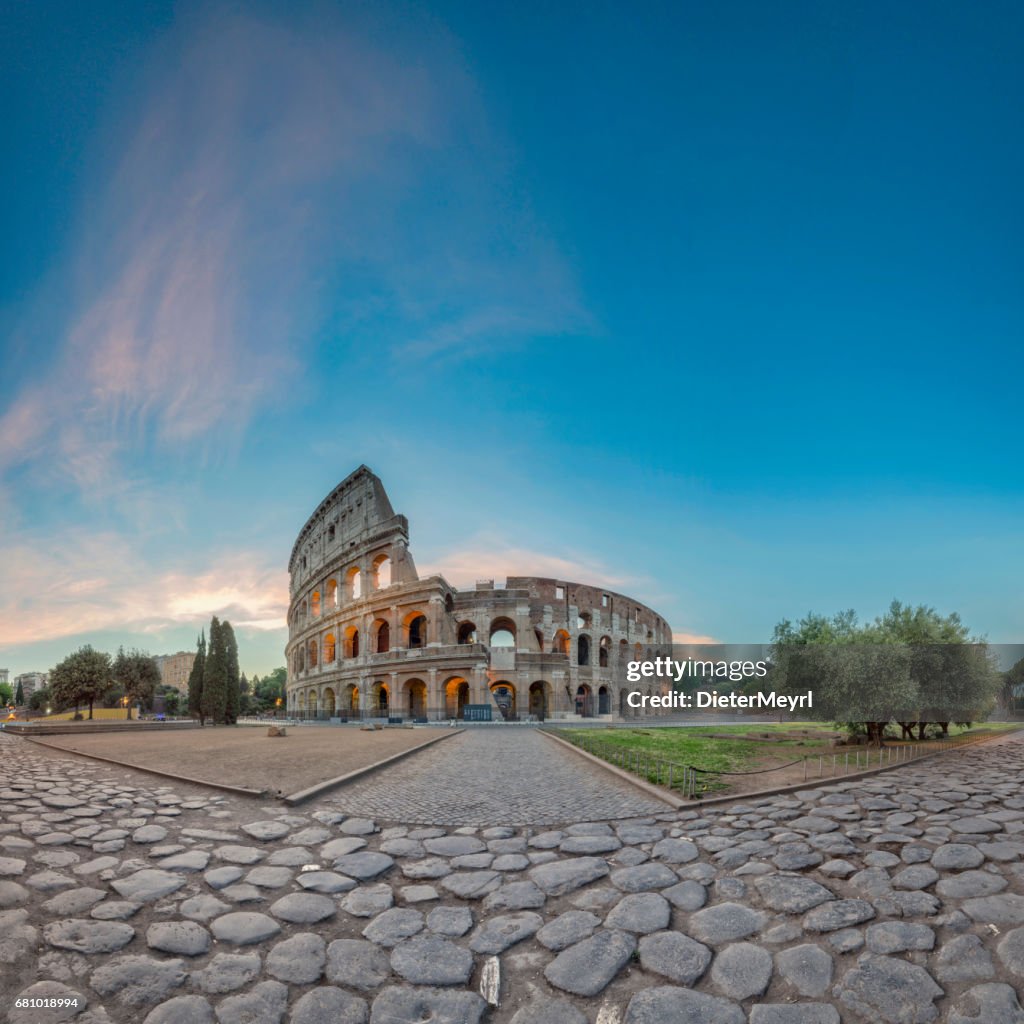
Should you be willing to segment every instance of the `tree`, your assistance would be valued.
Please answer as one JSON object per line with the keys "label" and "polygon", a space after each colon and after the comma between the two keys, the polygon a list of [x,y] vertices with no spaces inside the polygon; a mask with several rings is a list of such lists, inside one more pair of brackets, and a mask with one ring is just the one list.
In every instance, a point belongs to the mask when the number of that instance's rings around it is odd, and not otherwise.
{"label": "tree", "polygon": [[262,711],[272,710],[278,706],[278,700],[284,701],[287,672],[286,668],[279,667],[261,679],[254,677],[253,693],[258,705],[257,710]]}
{"label": "tree", "polygon": [[814,713],[837,720],[851,728],[864,727],[870,743],[881,745],[886,725],[892,720],[899,722],[906,737],[915,724],[921,740],[929,723],[938,723],[945,733],[950,721],[966,722],[986,716],[1001,682],[991,663],[986,644],[972,637],[956,613],[944,617],[928,606],[910,607],[894,601],[885,615],[860,628],[852,610],[830,618],[812,613],[795,625],[785,619],[776,626],[772,647],[773,684],[777,690],[814,693]]}
{"label": "tree", "polygon": [[123,690],[126,702],[127,718],[131,719],[131,707],[133,702],[150,702],[161,677],[159,669],[154,658],[148,654],[134,649],[127,653],[121,647],[113,666],[113,677]]}
{"label": "tree", "polygon": [[[11,701],[14,695],[14,692],[9,684],[0,682],[0,704],[5,706],[11,703]],[[19,692],[21,688],[21,685],[19,681]]]}
{"label": "tree", "polygon": [[912,723],[917,725],[919,739],[924,739],[927,724],[938,724],[945,735],[950,721],[967,722],[986,717],[992,709],[1001,681],[991,661],[987,646],[981,638],[973,637],[956,612],[943,617],[933,608],[923,605],[914,608],[894,600],[885,615],[877,618],[869,631],[879,642],[907,645],[910,656],[910,672],[918,689],[918,703],[914,722],[898,719],[905,735],[909,735]]}
{"label": "tree", "polygon": [[165,713],[171,717],[176,717],[180,714],[182,695],[177,689],[172,686],[166,686],[162,688],[162,695],[164,699],[164,705]]}
{"label": "tree", "polygon": [[202,708],[202,699],[203,683],[205,671],[206,645],[205,633],[201,633],[197,641],[197,653],[191,669],[188,684],[188,712],[191,716],[200,718],[201,725],[205,724]]}
{"label": "tree", "polygon": [[241,714],[247,714],[250,709],[250,685],[244,672],[240,677],[239,682],[239,709]]}
{"label": "tree", "polygon": [[96,651],[88,644],[67,657],[54,668],[50,677],[50,685],[54,702],[59,706],[74,705],[76,712],[80,703],[89,703],[89,719],[93,718],[93,702],[111,684],[111,660],[108,654]]}
{"label": "tree", "polygon": [[23,684],[20,678],[19,678],[14,700],[15,705],[20,706],[24,706],[25,702],[24,690],[23,689]]}
{"label": "tree", "polygon": [[1024,698],[1024,658],[1020,658],[1009,670],[1004,673],[1003,694],[1006,707],[1015,712]]}
{"label": "tree", "polygon": [[208,647],[204,668],[202,700],[202,714],[215,723],[222,723],[226,720],[228,661],[224,632],[218,619],[215,615],[211,620]]}
{"label": "tree", "polygon": [[227,724],[235,724],[238,718],[240,699],[239,687],[240,683],[239,672],[238,649],[237,643],[233,629],[229,621],[225,620],[221,624],[221,634],[223,642],[225,655],[225,706],[224,719]]}
{"label": "tree", "polygon": [[28,698],[28,706],[30,710],[37,711],[43,710],[50,705],[53,698],[51,689],[48,687],[40,687],[33,691]]}

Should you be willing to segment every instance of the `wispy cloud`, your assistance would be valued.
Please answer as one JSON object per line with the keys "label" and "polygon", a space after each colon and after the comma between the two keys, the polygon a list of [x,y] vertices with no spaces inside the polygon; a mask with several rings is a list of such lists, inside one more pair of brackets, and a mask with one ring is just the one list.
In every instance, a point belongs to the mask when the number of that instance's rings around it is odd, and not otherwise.
{"label": "wispy cloud", "polygon": [[636,578],[614,572],[598,560],[585,557],[565,557],[541,551],[489,542],[484,538],[478,543],[441,554],[425,563],[416,563],[420,576],[440,574],[457,587],[471,587],[479,579],[491,579],[500,582],[511,576],[538,576],[612,587],[624,587],[641,582]]}
{"label": "wispy cloud", "polygon": [[80,531],[62,538],[61,551],[48,554],[39,546],[7,543],[0,545],[0,564],[4,564],[4,584],[0,591],[0,646],[5,648],[108,630],[151,632],[182,624],[202,624],[215,614],[229,618],[236,626],[257,630],[276,630],[285,627],[288,593],[286,571],[251,552],[224,552],[201,571],[189,572],[186,567],[153,565],[138,549],[135,542],[120,535]]}
{"label": "wispy cloud", "polygon": [[[123,83],[134,99],[113,104],[103,143],[96,146],[65,276],[49,284],[66,313],[51,371],[16,397],[0,418],[0,470],[48,454],[87,488],[115,476],[123,453],[153,444],[169,448],[242,432],[260,401],[299,388],[313,339],[326,321],[340,331],[366,329],[358,310],[372,309],[368,327],[403,359],[423,359],[577,329],[588,320],[565,260],[523,203],[501,193],[504,157],[454,46],[439,28],[412,59],[403,59],[400,44],[387,53],[330,16],[308,26],[220,12],[187,19],[151,50],[142,81]],[[457,219],[443,213],[448,201],[456,203]]]}

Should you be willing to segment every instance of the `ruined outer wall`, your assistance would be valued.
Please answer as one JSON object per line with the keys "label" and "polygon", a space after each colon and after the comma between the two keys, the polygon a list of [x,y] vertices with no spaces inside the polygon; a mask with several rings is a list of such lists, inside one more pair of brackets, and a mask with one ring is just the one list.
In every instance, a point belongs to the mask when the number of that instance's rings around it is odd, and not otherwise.
{"label": "ruined outer wall", "polygon": [[291,592],[288,653],[288,711],[328,717],[354,712],[408,718],[460,718],[464,704],[491,705],[493,717],[586,718],[637,714],[625,705],[625,689],[615,682],[624,678],[623,662],[666,650],[671,643],[670,626],[658,613],[627,595],[593,585],[540,577],[509,577],[504,588],[484,580],[473,590],[457,591],[441,576],[419,578],[408,548],[408,520],[394,513],[380,480],[367,467],[359,467],[324,500],[299,534],[290,559]]}

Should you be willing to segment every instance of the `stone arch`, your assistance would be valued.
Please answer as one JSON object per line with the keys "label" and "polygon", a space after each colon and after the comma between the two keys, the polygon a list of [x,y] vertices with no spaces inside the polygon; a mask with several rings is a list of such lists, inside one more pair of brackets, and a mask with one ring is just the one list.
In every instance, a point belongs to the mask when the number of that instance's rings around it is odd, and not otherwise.
{"label": "stone arch", "polygon": [[417,609],[406,614],[403,619],[403,629],[405,636],[407,649],[421,648],[427,646],[427,617],[421,610]]}
{"label": "stone arch", "polygon": [[427,709],[427,687],[424,681],[416,677],[405,681],[403,685],[404,706],[402,710],[412,718],[421,718],[426,717]]}
{"label": "stone arch", "polygon": [[336,706],[336,697],[335,692],[332,687],[328,687],[323,691],[322,698],[322,710],[330,717],[335,716]]}
{"label": "stone arch", "polygon": [[582,717],[593,717],[593,694],[590,686],[586,683],[578,685],[575,696],[575,712]]}
{"label": "stone arch", "polygon": [[516,688],[511,682],[504,680],[490,684],[490,691],[503,717],[507,720],[514,719],[517,715]]}
{"label": "stone arch", "polygon": [[358,566],[352,566],[346,571],[345,578],[345,595],[348,600],[356,600],[362,596],[363,588],[362,574]]}
{"label": "stone arch", "polygon": [[322,610],[321,594],[319,590],[314,590],[311,599],[311,610],[313,617],[320,617]]}
{"label": "stone arch", "polygon": [[374,620],[370,627],[373,640],[373,651],[376,653],[387,653],[390,649],[390,623],[385,619],[379,618]]}
{"label": "stone arch", "polygon": [[329,632],[324,638],[323,645],[323,664],[333,663],[336,659],[336,639],[334,634]]}
{"label": "stone arch", "polygon": [[317,694],[315,690],[310,690],[307,694],[307,712],[311,717],[315,717],[318,712],[318,705]]}
{"label": "stone arch", "polygon": [[318,663],[318,657],[317,642],[315,639],[311,639],[308,643],[308,663],[310,668],[316,668]]}
{"label": "stone arch", "polygon": [[598,715],[606,715],[611,713],[611,705],[609,688],[605,685],[601,685],[598,690]]}
{"label": "stone arch", "polygon": [[491,623],[489,633],[489,643],[491,647],[509,647],[514,648],[516,644],[516,625],[509,617],[497,617]]}
{"label": "stone arch", "polygon": [[445,717],[453,719],[462,719],[464,715],[464,708],[470,701],[470,689],[468,681],[464,677],[455,676],[446,680],[444,684],[445,710]]}
{"label": "stone arch", "polygon": [[373,588],[378,591],[392,585],[392,562],[388,553],[384,552],[377,555],[373,560],[371,564]]}
{"label": "stone arch", "polygon": [[467,620],[460,623],[457,628],[457,644],[471,644],[477,642],[477,629],[475,623]]}
{"label": "stone arch", "polygon": [[378,680],[373,683],[370,690],[370,706],[368,709],[369,713],[373,715],[388,716],[390,712],[390,688],[388,684]]}
{"label": "stone arch", "polygon": [[528,698],[529,714],[542,721],[546,719],[550,713],[552,702],[552,690],[550,684],[543,680],[537,680],[530,684]]}
{"label": "stone arch", "polygon": [[359,708],[359,688],[354,684],[349,684],[342,691],[343,696],[342,711],[349,714],[358,714]]}
{"label": "stone arch", "polygon": [[599,667],[608,667],[610,658],[611,640],[609,636],[606,635],[601,637],[599,644]]}
{"label": "stone arch", "polygon": [[581,666],[586,666],[590,664],[590,637],[586,634],[580,634],[577,640],[577,663]]}
{"label": "stone arch", "polygon": [[570,637],[568,632],[563,629],[559,629],[554,635],[552,641],[552,653],[568,655],[570,647]]}
{"label": "stone arch", "polygon": [[326,592],[326,602],[328,608],[335,609],[339,607],[339,587],[336,579],[332,578],[327,581]]}
{"label": "stone arch", "polygon": [[345,630],[344,637],[344,652],[346,658],[358,658],[360,649],[360,639],[358,629],[354,626],[350,626]]}

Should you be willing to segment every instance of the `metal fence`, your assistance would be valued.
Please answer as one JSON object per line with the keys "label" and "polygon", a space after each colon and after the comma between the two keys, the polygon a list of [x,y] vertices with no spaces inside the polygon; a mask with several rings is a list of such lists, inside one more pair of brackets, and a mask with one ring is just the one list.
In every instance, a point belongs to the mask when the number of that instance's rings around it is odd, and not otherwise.
{"label": "metal fence", "polygon": [[744,772],[707,769],[673,760],[642,750],[625,748],[596,737],[574,735],[559,731],[559,737],[595,756],[655,784],[676,791],[688,799],[697,799],[722,777],[765,775],[802,765],[802,781],[831,779],[910,762],[928,756],[980,742],[1006,733],[966,733],[953,737],[911,742],[896,741],[880,748],[861,747],[831,754],[804,755],[787,763],[770,768]]}

